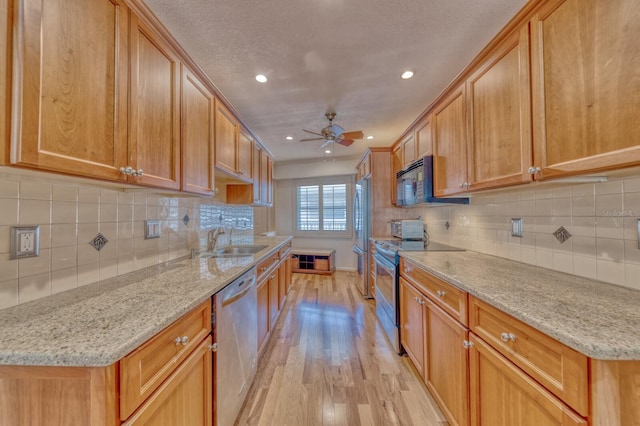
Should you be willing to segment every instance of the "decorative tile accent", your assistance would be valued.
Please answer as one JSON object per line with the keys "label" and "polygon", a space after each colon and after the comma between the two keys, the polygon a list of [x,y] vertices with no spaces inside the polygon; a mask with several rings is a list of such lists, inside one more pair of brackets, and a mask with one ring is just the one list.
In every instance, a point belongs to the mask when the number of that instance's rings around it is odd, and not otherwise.
{"label": "decorative tile accent", "polygon": [[185,226],[187,226],[190,221],[190,217],[187,215],[185,215],[182,220]]}
{"label": "decorative tile accent", "polygon": [[89,242],[90,245],[94,247],[97,251],[99,251],[109,242],[108,240],[105,236],[100,233],[98,233],[94,238],[94,239]]}
{"label": "decorative tile accent", "polygon": [[562,226],[556,230],[553,234],[555,237],[561,244],[568,240],[572,235]]}

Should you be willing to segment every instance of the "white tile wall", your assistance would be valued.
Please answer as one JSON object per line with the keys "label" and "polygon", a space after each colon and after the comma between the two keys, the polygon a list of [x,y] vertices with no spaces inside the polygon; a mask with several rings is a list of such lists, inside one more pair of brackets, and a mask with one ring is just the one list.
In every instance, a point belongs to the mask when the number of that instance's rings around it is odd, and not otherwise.
{"label": "white tile wall", "polygon": [[[592,184],[560,184],[542,188],[538,185],[527,185],[486,194],[473,194],[469,206],[457,206],[423,207],[409,210],[414,216],[422,215],[432,239],[468,249],[532,264],[559,271],[640,289],[640,253],[637,228],[640,217],[640,176]],[[523,217],[523,238],[510,237],[510,221],[512,217]],[[563,225],[573,236],[564,243],[560,244],[551,233]],[[448,221],[451,226],[447,232],[444,224]]]}
{"label": "white tile wall", "polygon": [[[233,243],[241,243],[253,233],[253,211],[251,207],[222,205],[217,201],[193,197],[158,195],[151,190],[130,192],[114,189],[107,189],[66,179],[46,178],[9,171],[0,171],[0,309],[85,285],[189,254],[191,248],[203,247],[206,243],[206,231],[213,226],[234,227]],[[10,225],[31,224],[40,225],[40,257],[9,261]],[[144,220],[160,220],[162,236],[158,239],[144,240]],[[89,243],[99,231],[110,241],[99,253]],[[221,237],[220,244],[228,242],[228,234]],[[183,222],[185,214],[191,219],[186,226]]]}

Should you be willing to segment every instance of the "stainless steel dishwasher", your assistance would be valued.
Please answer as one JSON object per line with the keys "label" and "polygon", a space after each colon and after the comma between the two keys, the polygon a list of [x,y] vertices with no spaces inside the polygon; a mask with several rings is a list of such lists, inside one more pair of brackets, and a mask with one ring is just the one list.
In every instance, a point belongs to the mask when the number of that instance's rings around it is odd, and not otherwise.
{"label": "stainless steel dishwasher", "polygon": [[219,426],[233,425],[245,399],[256,373],[257,363],[257,306],[256,271],[254,267],[213,296],[215,312],[214,319],[215,341],[218,347],[214,355],[215,399],[215,415]]}

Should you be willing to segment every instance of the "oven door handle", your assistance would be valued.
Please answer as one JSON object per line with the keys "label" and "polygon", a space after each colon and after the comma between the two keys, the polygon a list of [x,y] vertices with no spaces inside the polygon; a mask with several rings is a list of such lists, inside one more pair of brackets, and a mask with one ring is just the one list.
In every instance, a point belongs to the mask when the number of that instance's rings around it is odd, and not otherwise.
{"label": "oven door handle", "polygon": [[391,258],[395,258],[397,253],[396,252],[396,251],[392,249],[388,249],[379,244],[375,244],[375,248],[376,252],[378,252],[383,255]]}
{"label": "oven door handle", "polygon": [[376,252],[373,257],[374,257],[375,262],[387,270],[391,273],[395,273],[396,269],[396,265],[395,265],[384,257],[380,255]]}

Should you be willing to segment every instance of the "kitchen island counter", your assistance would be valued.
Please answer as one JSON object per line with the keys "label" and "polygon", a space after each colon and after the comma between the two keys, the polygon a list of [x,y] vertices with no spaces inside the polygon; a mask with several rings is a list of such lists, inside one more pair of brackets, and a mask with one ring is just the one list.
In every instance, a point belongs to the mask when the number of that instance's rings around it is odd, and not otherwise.
{"label": "kitchen island counter", "polygon": [[199,257],[178,259],[0,311],[0,365],[65,366],[97,367],[111,365],[188,312],[206,300],[260,261],[275,252],[293,238],[289,236],[254,237],[253,245],[267,245],[263,250],[248,256],[232,258],[213,258]]}
{"label": "kitchen island counter", "polygon": [[563,273],[501,258],[469,251],[461,252],[400,252],[400,256],[414,263],[432,274],[505,312],[591,358],[603,360],[640,360],[640,291]]}

